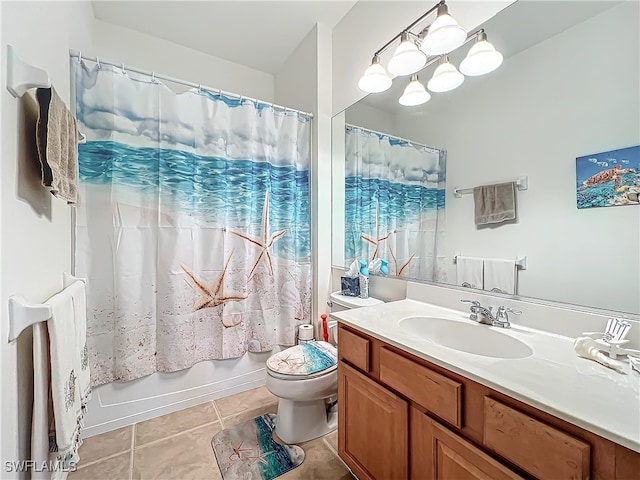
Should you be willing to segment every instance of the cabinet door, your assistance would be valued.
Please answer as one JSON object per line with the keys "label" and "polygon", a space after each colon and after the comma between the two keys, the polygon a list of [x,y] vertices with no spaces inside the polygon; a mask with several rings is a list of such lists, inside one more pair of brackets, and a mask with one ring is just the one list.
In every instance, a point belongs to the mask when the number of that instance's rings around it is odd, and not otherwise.
{"label": "cabinet door", "polygon": [[347,364],[339,362],[338,402],[339,412],[339,443],[338,448],[340,456],[360,480],[370,479],[385,480],[405,480],[408,476],[408,403],[401,398],[358,372]]}
{"label": "cabinet door", "polygon": [[523,478],[460,436],[454,433],[412,407],[411,412],[411,464],[410,471],[412,480],[424,480],[428,479],[437,480],[522,480]]}

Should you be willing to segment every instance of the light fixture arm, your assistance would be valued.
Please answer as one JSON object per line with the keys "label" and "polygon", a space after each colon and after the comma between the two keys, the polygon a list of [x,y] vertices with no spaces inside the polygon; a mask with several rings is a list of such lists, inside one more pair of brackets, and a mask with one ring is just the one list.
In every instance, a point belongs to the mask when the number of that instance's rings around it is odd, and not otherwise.
{"label": "light fixture arm", "polygon": [[[470,34],[469,34],[467,38],[461,46],[463,46],[483,34],[486,39],[485,30],[482,28]],[[430,58],[424,66],[423,69],[439,61],[443,57],[448,54],[443,54],[441,55],[437,55]]]}
{"label": "light fixture arm", "polygon": [[430,14],[438,9],[440,6],[445,5],[445,0],[442,0],[436,4],[425,13],[396,35],[377,51],[375,52],[374,56],[379,55],[383,52],[396,40],[403,34],[401,33],[408,32],[412,28]]}

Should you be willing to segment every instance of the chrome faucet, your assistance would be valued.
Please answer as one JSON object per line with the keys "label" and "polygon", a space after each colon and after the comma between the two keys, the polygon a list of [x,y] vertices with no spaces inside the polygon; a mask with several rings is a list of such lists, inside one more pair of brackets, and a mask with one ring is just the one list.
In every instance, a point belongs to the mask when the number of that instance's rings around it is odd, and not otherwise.
{"label": "chrome faucet", "polygon": [[470,320],[489,325],[502,327],[503,328],[510,328],[510,323],[508,317],[508,313],[513,313],[517,315],[523,313],[503,306],[498,307],[495,316],[493,313],[493,306],[486,307],[482,306],[479,301],[465,300],[461,300],[461,302],[471,304],[470,309],[471,313],[469,317]]}

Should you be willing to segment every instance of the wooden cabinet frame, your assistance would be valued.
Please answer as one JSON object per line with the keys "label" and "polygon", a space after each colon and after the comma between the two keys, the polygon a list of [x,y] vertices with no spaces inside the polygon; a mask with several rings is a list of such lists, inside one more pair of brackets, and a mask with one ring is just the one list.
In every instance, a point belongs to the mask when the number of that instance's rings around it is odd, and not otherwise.
{"label": "wooden cabinet frame", "polygon": [[[367,346],[367,371],[359,370],[344,357],[341,344],[339,351],[341,360],[339,368],[347,367],[399,398],[410,406],[412,420],[402,426],[409,432],[408,461],[408,474],[415,471],[415,444],[420,441],[415,429],[413,415],[421,414],[445,427],[445,435],[438,430],[451,445],[451,439],[446,435],[453,434],[459,436],[462,442],[454,442],[460,451],[468,451],[457,444],[469,445],[488,458],[501,464],[522,477],[531,478],[549,473],[542,467],[534,468],[513,451],[508,443],[488,433],[487,428],[494,428],[485,414],[485,404],[495,405],[494,401],[504,410],[510,409],[518,413],[519,421],[539,430],[547,430],[540,438],[553,437],[557,442],[569,442],[568,451],[575,452],[571,470],[576,476],[567,478],[598,480],[640,480],[640,454],[492,389],[404,351],[350,327],[340,324],[338,336],[342,330],[367,342],[355,342]],[[387,383],[381,380],[381,354],[383,350],[413,362],[408,364],[401,361],[403,368],[415,364],[417,368],[425,367],[436,374],[444,377],[453,383],[443,382],[453,391],[459,391],[454,387],[459,384],[461,402],[459,416],[454,415],[444,416],[428,409],[437,407],[419,404],[428,402],[403,387],[403,382],[388,385],[389,373],[386,373]],[[353,460],[344,453],[346,412],[342,404],[344,389],[339,383],[339,453],[341,457],[360,479],[370,478],[353,467]],[[412,475],[404,478],[426,479]],[[496,441],[505,446],[495,445]],[[389,480],[384,477],[377,480]]]}

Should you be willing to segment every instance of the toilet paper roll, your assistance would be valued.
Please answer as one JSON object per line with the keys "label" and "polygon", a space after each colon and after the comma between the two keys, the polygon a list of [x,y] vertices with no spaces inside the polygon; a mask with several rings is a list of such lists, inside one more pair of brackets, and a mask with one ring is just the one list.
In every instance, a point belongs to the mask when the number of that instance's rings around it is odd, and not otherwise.
{"label": "toilet paper roll", "polygon": [[298,334],[299,340],[313,340],[314,338],[314,327],[311,325],[306,324],[304,325],[300,325],[299,328]]}

